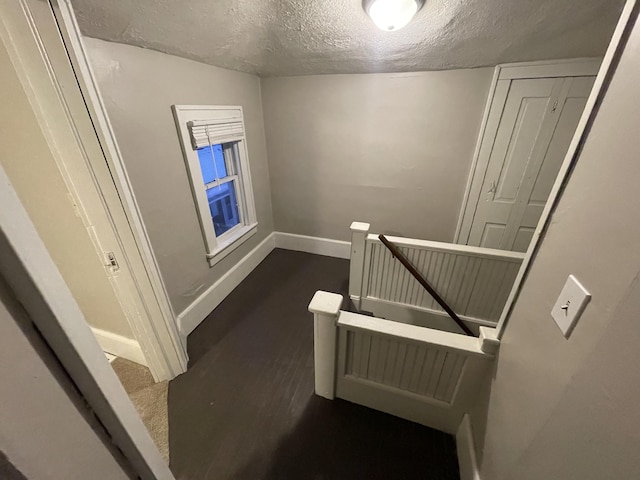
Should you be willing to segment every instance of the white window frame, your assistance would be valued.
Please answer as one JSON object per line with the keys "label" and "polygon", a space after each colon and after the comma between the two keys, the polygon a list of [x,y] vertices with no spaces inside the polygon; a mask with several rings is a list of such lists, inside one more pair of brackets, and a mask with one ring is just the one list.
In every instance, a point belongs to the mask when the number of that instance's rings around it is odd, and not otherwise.
{"label": "white window frame", "polygon": [[[257,220],[250,171],[242,107],[236,106],[173,105],[172,109],[179,136],[193,196],[206,250],[206,258],[211,268],[257,232]],[[197,152],[192,145],[189,122],[216,120],[240,116],[242,124],[242,135],[232,142],[222,144],[228,171],[228,176],[221,180],[205,185]],[[218,237],[216,236],[207,198],[207,188],[232,181],[235,185],[240,219],[240,223]],[[232,157],[236,161],[228,161]]]}

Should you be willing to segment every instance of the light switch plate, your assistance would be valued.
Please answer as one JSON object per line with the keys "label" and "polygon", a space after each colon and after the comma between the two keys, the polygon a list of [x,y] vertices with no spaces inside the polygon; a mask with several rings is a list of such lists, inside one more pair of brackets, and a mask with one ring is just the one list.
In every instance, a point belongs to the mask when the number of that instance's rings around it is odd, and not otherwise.
{"label": "light switch plate", "polygon": [[567,280],[552,310],[551,314],[560,329],[567,339],[573,330],[578,320],[591,298],[590,294],[580,283],[574,275],[570,275]]}

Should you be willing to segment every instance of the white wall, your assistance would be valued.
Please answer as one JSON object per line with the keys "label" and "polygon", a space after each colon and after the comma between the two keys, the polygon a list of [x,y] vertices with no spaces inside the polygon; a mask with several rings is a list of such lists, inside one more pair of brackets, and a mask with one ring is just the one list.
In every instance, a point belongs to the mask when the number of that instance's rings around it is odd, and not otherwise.
{"label": "white wall", "polygon": [[0,279],[0,451],[4,452],[12,464],[31,480],[84,479],[94,479],[124,480],[129,478],[93,429],[98,427],[89,424],[77,405],[83,405],[48,349],[43,343],[24,312],[9,292],[2,278]]}
{"label": "white wall", "polygon": [[[480,448],[483,478],[490,480],[525,480],[556,479],[571,480],[640,478],[640,368],[640,324],[637,319],[640,308],[640,211],[638,207],[638,183],[640,179],[640,143],[637,135],[640,116],[640,25],[636,25],[586,142],[517,301],[500,350],[489,402],[485,432],[481,415],[476,411],[477,440]],[[569,273],[574,274],[594,296],[569,339],[564,338],[549,313]]]}
{"label": "white wall", "polygon": [[441,241],[452,241],[492,75],[492,69],[482,69],[398,74],[332,75],[262,79],[263,104],[267,137],[275,227],[279,231],[345,240],[349,239],[349,225],[354,219],[371,223],[373,231]]}
{"label": "white wall", "polygon": [[[274,230],[259,78],[251,75],[222,69],[177,57],[135,47],[85,38],[92,65],[130,177],[174,310],[179,313]],[[171,109],[172,104],[241,105],[244,112],[249,158],[259,226],[256,235],[212,268],[208,266],[204,244]]]}
{"label": "white wall", "polygon": [[40,235],[88,322],[99,329],[133,339],[133,334],[83,222],[77,214],[71,196],[56,162],[8,55],[4,44],[0,44],[0,133],[0,161]]}

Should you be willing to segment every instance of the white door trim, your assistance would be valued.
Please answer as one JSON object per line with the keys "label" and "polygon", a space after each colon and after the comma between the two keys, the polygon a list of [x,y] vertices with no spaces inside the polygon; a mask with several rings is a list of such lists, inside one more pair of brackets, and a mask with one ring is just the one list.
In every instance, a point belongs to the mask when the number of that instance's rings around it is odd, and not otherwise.
{"label": "white door trim", "polygon": [[543,78],[564,77],[595,76],[599,69],[602,59],[600,58],[576,58],[574,59],[567,59],[551,60],[502,64],[497,67],[499,70],[498,80],[507,79],[522,79]]}
{"label": "white door trim", "polygon": [[168,379],[186,372],[188,360],[186,338],[179,333],[177,322],[177,317],[171,305],[164,281],[161,274],[141,212],[133,191],[129,177],[97,84],[73,9],[68,0],[50,0],[70,60],[74,69],[78,83],[88,109],[110,170],[113,174],[113,180],[120,195],[131,229],[141,261],[138,272],[147,281],[149,289],[145,293],[145,300],[159,313],[157,328],[164,329],[164,336],[158,338],[158,347],[164,354],[169,372]]}
{"label": "white door trim", "polygon": [[[136,338],[145,355],[147,364],[156,380],[170,379],[185,371],[187,366],[186,338],[179,334],[175,315],[172,309],[130,184],[83,49],[78,28],[70,6],[65,0],[50,0],[49,4],[36,0],[20,0],[20,5],[8,7],[2,28],[5,38],[10,38],[7,48],[32,105],[53,150],[69,141],[58,137],[58,127],[66,121],[71,127],[78,147],[85,159],[83,167],[58,151],[56,159],[73,185],[86,186],[89,182],[101,200],[102,214],[108,217],[120,251],[119,263],[124,266],[112,283]],[[80,190],[74,189],[79,204],[96,201],[92,198],[83,198]],[[97,238],[97,243],[103,243],[105,239]],[[58,105],[51,99],[57,96]]]}
{"label": "white door trim", "polygon": [[175,480],[138,414],[98,344],[82,313],[44,245],[4,171],[0,165],[0,261],[0,272],[60,362],[118,447],[129,461],[136,474],[146,480]]}
{"label": "white door trim", "polygon": [[615,72],[620,57],[624,50],[628,36],[634,25],[639,13],[640,5],[636,0],[627,0],[611,40],[596,76],[594,85],[571,143],[531,241],[523,262],[497,326],[497,339],[502,339],[514,305],[521,290],[523,282],[535,257],[542,239],[550,223],[551,215],[560,199],[571,172],[578,159],[589,132],[590,127],[596,116],[600,105]]}
{"label": "white door trim", "polygon": [[[497,84],[501,68],[496,65],[490,86],[486,103],[475,147],[470,170],[466,184],[462,203],[458,218],[456,229],[454,236],[453,243],[459,243],[465,213],[471,192],[473,181],[478,164],[478,160],[489,122],[489,116],[496,94]],[[506,94],[502,100],[503,104],[506,100]],[[497,130],[497,125],[493,126],[490,127]],[[502,98],[503,95],[498,95]]]}
{"label": "white door trim", "polygon": [[454,243],[466,243],[469,238],[474,217],[475,207],[480,200],[481,194],[481,188],[488,168],[493,142],[498,130],[510,88],[511,80],[518,79],[590,76],[596,76],[602,60],[597,58],[572,59],[504,64],[496,66],[494,72],[475,150],[454,237]]}

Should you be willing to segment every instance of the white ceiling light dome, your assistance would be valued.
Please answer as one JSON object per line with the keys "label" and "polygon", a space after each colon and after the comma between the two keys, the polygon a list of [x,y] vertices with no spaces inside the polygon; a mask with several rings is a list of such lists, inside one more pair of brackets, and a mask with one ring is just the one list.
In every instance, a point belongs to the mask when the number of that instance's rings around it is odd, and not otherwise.
{"label": "white ceiling light dome", "polygon": [[363,0],[363,7],[365,11],[379,28],[386,31],[393,31],[398,30],[406,26],[423,5],[425,0]]}

